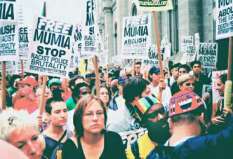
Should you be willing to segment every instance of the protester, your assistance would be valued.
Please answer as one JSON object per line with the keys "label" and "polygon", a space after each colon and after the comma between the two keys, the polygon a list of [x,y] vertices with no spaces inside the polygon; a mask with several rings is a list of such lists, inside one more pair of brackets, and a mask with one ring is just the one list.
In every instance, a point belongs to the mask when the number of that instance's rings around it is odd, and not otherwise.
{"label": "protester", "polygon": [[193,76],[189,74],[184,74],[180,76],[179,77],[177,81],[178,87],[179,85],[179,90],[182,91],[188,90],[193,91],[194,91],[195,85],[195,80]]}
{"label": "protester", "polygon": [[36,109],[37,111],[39,101],[38,97],[36,95],[36,88],[38,84],[34,77],[30,76],[28,76],[18,83],[22,84],[23,87],[19,89],[16,93],[13,98],[13,105],[14,109],[18,110],[23,109],[27,110],[29,113],[33,113]]}
{"label": "protester", "polygon": [[170,86],[171,87],[176,80],[177,80],[179,76],[179,72],[178,69],[181,64],[179,63],[175,63],[177,64],[172,65],[169,70],[170,71],[170,75],[171,75],[169,79],[168,80],[168,86]]}
{"label": "protester", "polygon": [[181,74],[185,74],[189,73],[191,69],[190,69],[189,65],[185,64],[181,64],[178,68],[179,76],[183,75]]}
{"label": "protester", "polygon": [[146,158],[146,157],[151,151],[153,149],[159,144],[164,144],[164,143],[169,137],[170,136],[169,131],[169,127],[167,122],[166,113],[164,109],[164,108],[155,97],[151,96],[147,96],[138,100],[136,107],[139,111],[141,113],[143,121],[142,119],[141,123],[142,127],[146,128],[148,131],[137,139],[137,141],[128,144],[126,151],[127,158],[130,159]]}
{"label": "protester", "polygon": [[[19,149],[30,159],[44,159],[43,155],[43,151],[45,146],[44,142],[43,137],[40,136],[38,127],[37,126],[36,121],[31,120],[31,118],[27,111],[22,110],[18,111],[11,108],[7,110],[3,111],[0,115],[0,139],[6,141],[10,143]],[[9,156],[11,155],[9,150],[7,150]],[[2,148],[1,151],[3,151]]]}
{"label": "protester", "polygon": [[[167,147],[160,146],[160,150],[156,147],[150,154],[147,158],[150,159],[154,159],[156,156],[161,155],[166,156],[166,158],[183,159],[193,159],[200,158],[211,159],[220,158],[224,155],[224,158],[232,158],[231,149],[233,145],[233,116],[226,115],[227,126],[222,130],[215,134],[209,135],[200,135],[204,132],[203,129],[204,128],[202,123],[203,119],[202,114],[203,114],[204,106],[202,100],[195,93],[188,91],[183,91],[173,96],[170,101],[170,109],[169,113],[170,119],[170,127],[172,135],[170,139],[166,143],[167,146],[172,146],[174,147],[165,153],[161,154],[160,151],[162,149]],[[232,114],[232,110],[225,108],[226,112]]]}
{"label": "protester", "polygon": [[152,94],[154,94],[161,102],[166,109],[167,110],[168,110],[168,106],[169,102],[168,102],[171,97],[171,93],[170,89],[166,84],[164,80],[161,76],[160,73],[160,69],[154,66],[149,70],[149,79],[151,82],[150,87]]}
{"label": "protester", "polygon": [[112,95],[111,91],[106,85],[102,84],[100,87],[100,93],[99,97],[102,101],[103,102],[105,107],[108,108],[109,106],[109,105]]}
{"label": "protester", "polygon": [[134,63],[133,72],[133,76],[142,77],[143,75],[141,72],[141,67],[142,63],[139,61],[138,61]]}
{"label": "protester", "polygon": [[83,95],[90,94],[91,92],[89,85],[85,82],[83,81],[81,81],[78,83],[70,86],[72,91],[72,95],[66,102],[67,107],[70,112],[72,110],[75,109],[76,105],[78,101]]}
{"label": "protester", "polygon": [[[101,158],[122,159],[126,158],[123,146],[122,140],[118,134],[110,131],[106,131],[105,129],[107,118],[107,113],[103,103],[100,99],[92,95],[88,95],[83,97],[78,103],[76,109],[73,120],[75,129],[75,134],[72,138],[67,140],[63,148],[62,158],[65,159],[75,158],[81,158],[79,159],[90,158]],[[114,148],[114,152],[113,149],[111,149]]]}
{"label": "protester", "polygon": [[198,94],[198,95],[202,97],[202,93],[203,85],[206,84],[211,84],[211,80],[205,75],[202,72],[202,66],[200,61],[193,61],[192,63],[191,61],[192,74],[194,75],[195,79],[195,88],[194,92]]}
{"label": "protester", "polygon": [[64,100],[63,96],[62,98],[62,94],[64,91],[62,88],[61,84],[61,80],[57,78],[53,78],[48,81],[48,86],[51,92],[52,97],[57,98],[63,99]]}
{"label": "protester", "polygon": [[45,139],[46,145],[44,153],[44,157],[45,155],[48,159],[52,159],[57,155],[56,152],[57,148],[62,148],[63,144],[67,139],[69,135],[69,133],[67,129],[65,127],[67,123],[68,113],[68,111],[65,102],[61,99],[52,97],[47,100],[46,107],[46,113],[48,114],[49,118],[49,124],[45,131],[43,133]]}

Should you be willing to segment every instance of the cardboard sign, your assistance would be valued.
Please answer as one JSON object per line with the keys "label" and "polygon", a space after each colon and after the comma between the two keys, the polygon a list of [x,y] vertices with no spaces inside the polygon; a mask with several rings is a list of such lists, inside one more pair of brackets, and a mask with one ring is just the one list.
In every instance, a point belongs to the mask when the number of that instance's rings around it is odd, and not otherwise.
{"label": "cardboard sign", "polygon": [[231,0],[216,0],[216,38],[217,40],[227,38],[233,36],[233,1]]}
{"label": "cardboard sign", "polygon": [[146,11],[165,11],[173,9],[172,2],[172,0],[138,0],[138,3],[139,9]]}
{"label": "cardboard sign", "polygon": [[199,60],[202,64],[203,68],[212,68],[212,69],[216,68],[217,60],[217,55],[218,47],[217,43],[200,43],[198,57]]}
{"label": "cardboard sign", "polygon": [[183,54],[182,61],[189,62],[193,61],[195,58],[195,51],[194,44],[194,40],[193,36],[183,36],[181,39],[181,51]]}
{"label": "cardboard sign", "polygon": [[73,30],[74,26],[66,23],[54,21],[43,17],[37,17],[36,24],[33,37],[32,44],[30,48],[30,53],[31,53],[29,61],[30,62],[29,67],[30,72],[37,73],[45,75],[56,76],[61,77],[68,76],[68,71],[69,71],[72,42]]}
{"label": "cardboard sign", "polygon": [[18,59],[18,27],[16,22],[0,22],[0,61],[17,61]]}
{"label": "cardboard sign", "polygon": [[139,58],[144,57],[145,59],[146,54],[145,50],[149,50],[148,49],[151,43],[151,16],[150,14],[146,14],[141,16],[125,17],[123,19],[123,25],[122,44],[122,50],[123,56],[127,57],[131,56],[135,58]]}
{"label": "cardboard sign", "polygon": [[22,59],[26,59],[24,60],[28,59],[29,49],[29,44],[28,29],[29,31],[28,27],[25,27],[21,26],[23,27],[19,27],[19,58]]}

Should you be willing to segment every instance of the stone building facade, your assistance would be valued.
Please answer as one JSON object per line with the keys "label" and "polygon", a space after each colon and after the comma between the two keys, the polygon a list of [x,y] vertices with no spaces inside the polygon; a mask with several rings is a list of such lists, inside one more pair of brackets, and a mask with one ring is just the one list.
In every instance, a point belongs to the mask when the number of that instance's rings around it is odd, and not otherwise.
{"label": "stone building facade", "polygon": [[[175,57],[181,56],[180,49],[180,40],[182,36],[186,36],[190,35],[194,36],[195,33],[199,33],[201,42],[215,42],[215,27],[214,14],[215,0],[173,0],[173,10],[158,13],[159,21],[159,27],[161,39],[166,37],[171,44],[171,52],[173,57],[171,60]],[[104,40],[104,44],[108,51],[109,62],[112,62],[114,57],[120,54],[121,52],[122,29],[123,17],[128,16],[133,16],[143,14],[143,12],[138,9],[136,5],[135,0],[98,0],[98,22],[102,37]],[[216,66],[221,69],[226,67],[226,62],[220,62],[227,59],[227,52],[228,40],[218,40],[219,48],[219,55],[221,55],[221,59]],[[155,34],[153,34],[152,40],[155,41]]]}

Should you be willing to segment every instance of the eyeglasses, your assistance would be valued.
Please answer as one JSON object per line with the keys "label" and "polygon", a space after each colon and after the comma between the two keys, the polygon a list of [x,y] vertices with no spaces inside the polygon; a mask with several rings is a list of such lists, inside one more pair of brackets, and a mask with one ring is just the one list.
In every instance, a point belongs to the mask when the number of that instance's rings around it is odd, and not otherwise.
{"label": "eyeglasses", "polygon": [[196,84],[192,83],[185,83],[186,86],[192,86],[190,85],[194,86]]}
{"label": "eyeglasses", "polygon": [[96,112],[90,112],[84,113],[84,116],[88,118],[92,118],[96,115],[97,118],[99,118],[103,116],[104,114],[104,112],[102,111],[98,111]]}

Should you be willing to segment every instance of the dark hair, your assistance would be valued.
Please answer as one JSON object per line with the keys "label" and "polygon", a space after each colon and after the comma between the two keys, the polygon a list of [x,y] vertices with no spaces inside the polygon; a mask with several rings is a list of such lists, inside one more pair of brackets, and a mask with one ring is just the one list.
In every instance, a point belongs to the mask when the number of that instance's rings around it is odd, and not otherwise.
{"label": "dark hair", "polygon": [[219,76],[219,78],[224,85],[227,80],[227,74],[223,74]]}
{"label": "dark hair", "polygon": [[201,66],[202,65],[200,61],[196,60],[194,62],[193,60],[190,64],[191,67],[193,68],[194,65],[197,64]]}
{"label": "dark hair", "polygon": [[154,66],[152,67],[151,67],[149,71],[149,76],[148,78],[151,82],[152,80],[152,78],[150,76],[154,74],[159,74],[160,72],[160,68]]}
{"label": "dark hair", "polygon": [[70,79],[69,84],[69,86],[73,92],[73,90],[75,85],[75,81],[78,79],[83,79],[84,81],[84,77],[80,75],[78,75],[74,76],[74,77]]}
{"label": "dark hair", "polygon": [[136,63],[135,61],[135,65],[141,65],[143,63],[141,61],[137,61]]}
{"label": "dark hair", "polygon": [[95,100],[99,103],[102,108],[104,112],[104,121],[106,126],[107,118],[107,114],[106,109],[103,102],[97,97],[93,95],[87,95],[83,97],[82,97],[77,104],[77,106],[73,116],[73,122],[75,130],[75,135],[80,137],[83,136],[83,132],[84,132],[82,120],[83,115],[84,111],[88,105],[91,101]]}
{"label": "dark hair", "polygon": [[46,103],[45,110],[47,113],[51,114],[52,108],[52,103],[57,102],[63,102],[65,101],[61,98],[56,98],[52,97],[48,99],[47,99]]}
{"label": "dark hair", "polygon": [[181,64],[178,68],[179,71],[181,69],[179,68],[184,68],[187,72],[188,74],[191,70],[190,67],[186,64]]}
{"label": "dark hair", "polygon": [[[109,101],[107,104],[108,106],[112,96],[112,94],[111,90],[107,85],[103,83],[103,84],[100,85],[100,89],[103,88],[104,88],[108,91]],[[96,93],[96,92],[95,91],[95,93]]]}
{"label": "dark hair", "polygon": [[80,88],[83,87],[88,87],[90,89],[89,85],[87,83],[83,82],[76,84],[73,89],[72,92],[72,96],[76,98],[80,98],[81,94],[80,96]]}
{"label": "dark hair", "polygon": [[127,79],[125,84],[123,88],[123,96],[126,102],[126,103],[130,103],[133,102],[134,98],[137,97],[141,97],[142,92],[145,90],[148,84],[148,81],[142,78],[138,77],[132,77],[128,79]]}

